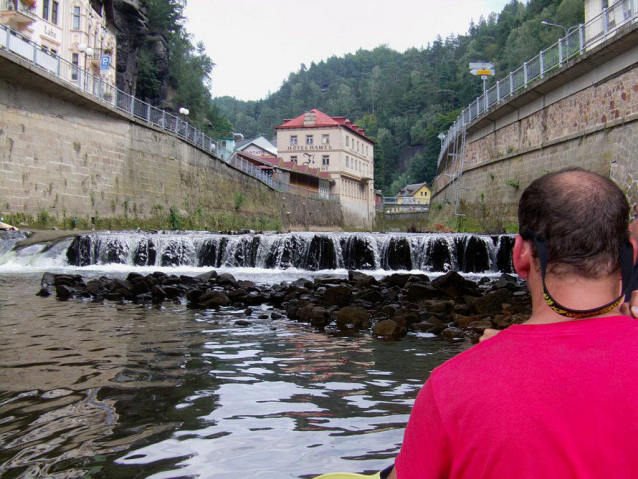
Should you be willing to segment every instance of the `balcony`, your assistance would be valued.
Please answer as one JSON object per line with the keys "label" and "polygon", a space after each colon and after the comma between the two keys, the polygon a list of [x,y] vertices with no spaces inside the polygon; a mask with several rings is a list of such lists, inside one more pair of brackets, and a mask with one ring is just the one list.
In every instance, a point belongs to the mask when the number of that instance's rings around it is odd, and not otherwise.
{"label": "balcony", "polygon": [[0,0],[0,22],[13,28],[16,30],[21,31],[36,21],[37,18],[33,10],[19,0]]}
{"label": "balcony", "polygon": [[[101,70],[101,64],[102,56],[106,55],[110,55],[112,60],[112,56],[113,54],[111,49],[107,49],[93,48],[93,54],[87,58],[88,62],[88,66],[95,74],[99,74]],[[113,64],[111,63],[110,67],[113,67]]]}

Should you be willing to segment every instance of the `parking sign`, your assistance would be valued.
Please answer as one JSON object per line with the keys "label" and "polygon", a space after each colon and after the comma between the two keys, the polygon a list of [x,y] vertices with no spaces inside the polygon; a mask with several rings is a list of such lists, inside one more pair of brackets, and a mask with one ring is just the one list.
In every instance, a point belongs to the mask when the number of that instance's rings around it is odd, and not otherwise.
{"label": "parking sign", "polygon": [[100,68],[101,71],[108,71],[110,67],[111,56],[109,55],[102,55],[101,59]]}

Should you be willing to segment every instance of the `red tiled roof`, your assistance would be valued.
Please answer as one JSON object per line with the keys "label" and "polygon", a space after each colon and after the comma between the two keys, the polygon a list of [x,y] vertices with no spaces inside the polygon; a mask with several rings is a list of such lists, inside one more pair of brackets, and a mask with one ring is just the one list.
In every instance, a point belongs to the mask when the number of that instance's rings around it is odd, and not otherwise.
{"label": "red tiled roof", "polygon": [[330,180],[330,174],[317,168],[311,168],[307,165],[298,165],[293,162],[284,162],[282,158],[278,157],[273,157],[259,156],[244,152],[237,152],[238,155],[261,162],[270,166],[275,166],[281,169],[294,172],[300,174],[317,177],[323,179]]}
{"label": "red tiled roof", "polygon": [[[343,126],[364,137],[368,140],[373,141],[365,136],[365,130],[354,124],[350,120],[343,116],[331,117],[317,109],[313,109],[293,119],[284,119],[283,123],[275,128],[278,129],[289,129],[309,127],[320,127]],[[314,124],[306,126],[305,121],[306,115],[311,112],[314,113],[316,120]]]}

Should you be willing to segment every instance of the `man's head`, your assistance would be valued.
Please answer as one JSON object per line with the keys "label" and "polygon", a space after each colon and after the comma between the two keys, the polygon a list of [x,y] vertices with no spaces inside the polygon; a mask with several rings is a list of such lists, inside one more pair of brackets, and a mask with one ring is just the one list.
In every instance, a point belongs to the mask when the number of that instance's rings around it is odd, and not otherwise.
{"label": "man's head", "polygon": [[548,272],[561,275],[565,274],[594,278],[612,273],[619,269],[619,256],[621,248],[628,239],[629,206],[624,194],[613,181],[598,174],[581,169],[569,169],[546,175],[536,180],[524,191],[519,204],[519,231],[524,237],[533,232],[546,244],[548,252]]}

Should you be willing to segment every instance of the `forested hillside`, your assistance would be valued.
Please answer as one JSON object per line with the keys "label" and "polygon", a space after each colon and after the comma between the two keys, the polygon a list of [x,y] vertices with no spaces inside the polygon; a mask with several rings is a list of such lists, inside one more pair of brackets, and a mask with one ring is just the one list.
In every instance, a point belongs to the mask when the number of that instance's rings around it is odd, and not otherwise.
{"label": "forested hillside", "polygon": [[135,95],[159,107],[176,112],[182,106],[188,106],[190,122],[214,136],[226,136],[233,128],[227,118],[220,114],[219,109],[212,101],[210,90],[210,75],[214,66],[212,59],[207,55],[202,43],[193,45],[191,37],[185,29],[183,11],[186,0],[141,0],[141,6],[146,16],[146,26],[147,32],[137,58],[137,78]]}
{"label": "forested hillside", "polygon": [[308,66],[302,64],[299,71],[290,74],[279,90],[263,100],[244,102],[229,97],[215,98],[214,102],[231,122],[234,130],[250,137],[259,135],[274,136],[274,127],[285,118],[295,117],[307,110],[317,108],[332,116],[347,116],[365,129],[367,134],[378,142],[375,152],[375,187],[383,189],[385,195],[395,194],[406,182],[430,182],[435,173],[440,144],[438,134],[445,131],[463,109],[482,92],[481,79],[470,75],[468,62],[487,61],[495,63],[498,79],[553,43],[564,34],[562,29],[540,24],[543,19],[568,27],[584,21],[584,0],[531,0],[525,3],[513,0],[500,11],[469,25],[467,34],[438,39],[421,50],[414,48],[401,53],[382,45],[371,51],[361,50],[343,57],[336,57]]}

